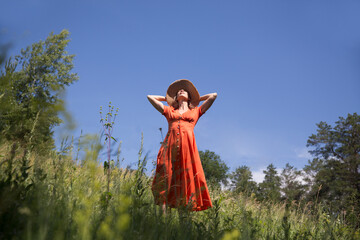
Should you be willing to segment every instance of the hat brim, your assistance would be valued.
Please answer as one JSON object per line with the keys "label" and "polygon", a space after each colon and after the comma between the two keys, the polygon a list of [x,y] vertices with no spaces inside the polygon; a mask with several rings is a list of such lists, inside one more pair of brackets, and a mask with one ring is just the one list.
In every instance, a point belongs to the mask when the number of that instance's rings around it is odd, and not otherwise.
{"label": "hat brim", "polygon": [[166,96],[166,100],[169,106],[172,106],[176,103],[175,98],[179,90],[183,89],[189,93],[190,97],[190,103],[194,106],[198,106],[198,105],[200,101],[200,96],[196,88],[191,81],[190,81],[186,79],[181,79],[173,82],[168,88]]}

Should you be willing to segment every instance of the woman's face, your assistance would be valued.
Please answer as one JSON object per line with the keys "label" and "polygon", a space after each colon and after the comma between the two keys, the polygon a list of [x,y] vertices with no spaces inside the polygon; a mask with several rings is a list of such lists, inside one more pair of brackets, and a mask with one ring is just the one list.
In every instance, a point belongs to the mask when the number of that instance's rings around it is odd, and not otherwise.
{"label": "woman's face", "polygon": [[185,100],[189,100],[189,96],[188,92],[183,89],[180,89],[177,94],[177,100],[181,100],[179,99]]}

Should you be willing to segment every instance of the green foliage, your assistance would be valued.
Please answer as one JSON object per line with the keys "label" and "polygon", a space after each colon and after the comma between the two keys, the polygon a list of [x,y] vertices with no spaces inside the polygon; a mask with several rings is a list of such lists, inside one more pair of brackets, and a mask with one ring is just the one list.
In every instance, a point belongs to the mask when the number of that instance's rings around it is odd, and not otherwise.
{"label": "green foliage", "polygon": [[105,116],[105,119],[103,119],[102,114],[102,107],[100,107],[100,115],[101,119],[100,121],[103,127],[104,135],[105,133],[105,138],[104,143],[106,144],[107,150],[107,160],[104,161],[104,173],[107,177],[107,192],[103,193],[104,199],[104,206],[107,206],[107,203],[111,197],[112,196],[110,190],[111,172],[112,170],[115,166],[115,162],[111,159],[112,145],[111,143],[112,139],[115,143],[116,141],[117,140],[113,137],[113,133],[115,122],[116,117],[118,113],[118,108],[114,113],[114,106],[109,101],[108,110],[108,111]]}
{"label": "green foliage", "polygon": [[147,154],[143,157],[142,158],[143,150],[143,135],[142,133],[141,140],[141,144],[140,149],[138,153],[138,168],[135,174],[134,182],[132,190],[134,198],[134,202],[137,207],[141,207],[142,198],[143,198],[147,189],[146,186],[148,183],[147,179],[145,175],[147,159]]}
{"label": "green foliage", "polygon": [[348,114],[347,118],[340,117],[333,127],[324,122],[317,123],[317,133],[310,136],[306,145],[314,149],[309,152],[315,157],[304,169],[307,174],[307,178],[305,179],[308,183],[309,191],[309,200],[313,200],[319,201],[325,204],[329,207],[331,212],[339,214],[343,211],[348,212],[348,220],[356,226],[360,226],[360,116],[355,113],[353,114]]}
{"label": "green foliage", "polygon": [[241,166],[237,168],[236,169],[236,170],[230,174],[231,185],[230,185],[232,189],[235,193],[244,193],[250,196],[251,194],[256,192],[257,186],[256,181],[255,183],[252,179],[252,174],[250,170],[247,166]]}
{"label": "green foliage", "polygon": [[263,182],[259,184],[259,191],[258,195],[260,200],[267,200],[275,202],[277,202],[280,200],[281,194],[280,195],[281,180],[280,176],[278,176],[276,169],[273,164],[270,164],[267,168],[267,169],[263,171],[265,175]]}
{"label": "green foliage", "polygon": [[0,35],[0,67],[2,67],[2,66],[5,61],[7,54],[8,50],[11,45],[12,44],[8,43],[7,44],[3,42],[1,38],[2,36],[1,32]]}
{"label": "green foliage", "polygon": [[301,182],[300,179],[301,175],[301,171],[299,171],[294,167],[287,163],[281,174],[282,187],[281,190],[284,194],[284,198],[291,202],[295,200],[296,201],[300,201],[303,196],[305,192],[304,190],[304,186]]}
{"label": "green foliage", "polygon": [[[352,239],[360,239],[359,231],[344,224],[341,216],[333,218],[320,205],[315,212],[309,208],[299,209],[289,206],[264,201],[260,203],[245,194],[236,194],[218,189],[211,192],[213,208],[199,212],[168,211],[166,215],[162,214],[161,208],[153,204],[153,198],[151,192],[151,179],[143,173],[144,158],[140,147],[138,169],[133,171],[116,168],[112,170],[110,187],[111,197],[107,196],[107,178],[103,175],[104,170],[99,161],[99,152],[102,148],[100,139],[95,136],[84,136],[80,147],[85,153],[79,164],[74,161],[70,149],[67,155],[54,153],[40,161],[38,168],[29,168],[34,159],[24,164],[21,160],[20,148],[7,150],[1,147],[7,154],[6,158],[14,161],[1,161],[0,170],[0,219],[3,226],[0,230],[0,239],[190,239]],[[7,176],[11,167],[11,177]],[[34,154],[34,158],[42,157]]]}
{"label": "green foliage", "polygon": [[204,151],[199,151],[199,153],[206,180],[209,184],[213,184],[219,187],[221,183],[225,185],[227,185],[227,173],[229,169],[229,167],[221,160],[220,156],[213,152],[206,149],[204,153]]}
{"label": "green foliage", "polygon": [[31,199],[33,183],[29,179],[29,168],[30,170],[29,161],[24,156],[20,159],[16,159],[17,144],[13,144],[7,159],[3,162],[1,162],[1,166],[0,185],[0,224],[3,229],[10,229],[12,231],[0,232],[0,239],[10,239],[12,235],[21,229],[17,226],[25,224],[22,214],[23,212],[27,213],[27,209],[21,204],[28,199]]}
{"label": "green foliage", "polygon": [[50,34],[45,41],[40,41],[25,49],[21,50],[21,54],[9,59],[2,70],[0,77],[0,124],[1,140],[20,143],[21,147],[32,150],[34,148],[46,150],[53,148],[53,135],[52,128],[60,123],[59,113],[64,110],[63,102],[61,98],[62,91],[69,85],[78,79],[77,75],[71,72],[73,66],[72,61],[75,55],[68,55],[65,49],[68,43],[69,32],[64,30],[59,34]]}
{"label": "green foliage", "polygon": [[207,218],[209,218],[210,222],[209,230],[211,233],[212,239],[217,239],[222,235],[224,230],[222,229],[221,228],[221,204],[224,199],[224,196],[220,195],[218,198],[214,199],[213,200],[213,208],[212,208],[208,211],[207,212]]}

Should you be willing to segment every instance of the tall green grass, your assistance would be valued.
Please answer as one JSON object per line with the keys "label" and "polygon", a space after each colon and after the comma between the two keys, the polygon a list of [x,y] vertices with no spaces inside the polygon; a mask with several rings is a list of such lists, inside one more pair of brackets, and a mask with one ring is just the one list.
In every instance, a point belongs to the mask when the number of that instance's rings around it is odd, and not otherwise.
{"label": "tall green grass", "polygon": [[321,205],[310,203],[301,207],[293,203],[283,203],[259,202],[254,198],[209,186],[214,208],[199,212],[178,211],[174,209],[168,210],[165,215],[159,206],[154,205],[151,190],[152,176],[145,175],[146,156],[140,146],[137,169],[133,170],[112,165],[110,179],[107,171],[100,162],[100,151],[104,148],[97,136],[83,138],[79,150],[84,154],[79,154],[73,142],[61,152],[54,152],[49,156],[39,156],[34,153],[22,154],[22,150],[15,145],[5,144],[1,147],[0,168],[0,239],[32,239],[36,240],[49,239],[196,239],[339,239],[360,239],[360,231],[347,226],[340,216],[335,218],[328,215]]}

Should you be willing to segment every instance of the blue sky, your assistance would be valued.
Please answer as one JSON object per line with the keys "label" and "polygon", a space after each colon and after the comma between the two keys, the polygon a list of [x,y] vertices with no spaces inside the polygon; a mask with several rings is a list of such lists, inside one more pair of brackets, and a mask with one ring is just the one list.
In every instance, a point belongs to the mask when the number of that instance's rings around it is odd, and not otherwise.
{"label": "blue sky", "polygon": [[124,165],[136,163],[142,131],[144,135],[144,146],[152,161],[156,156],[161,138],[159,128],[167,129],[166,119],[147,102],[146,94],[165,95],[168,85],[177,79],[186,78],[194,83],[201,95],[212,92],[218,92],[218,98],[212,107],[199,121],[195,129],[196,141],[200,150],[208,149],[217,153],[232,170],[241,165],[248,165],[256,176],[272,162],[280,170],[287,162],[301,169],[309,158],[306,147],[307,138],[316,131],[316,123],[323,121],[333,124],[339,117],[359,111],[360,102],[360,1],[162,1],[75,1],[15,0],[2,3],[0,18],[1,33],[4,40],[12,42],[11,55],[17,54],[20,49],[47,37],[50,32],[58,33],[63,29],[68,29],[71,34],[68,52],[76,55],[73,71],[79,74],[80,80],[68,88],[66,99],[67,106],[77,125],[74,135],[79,136],[81,128],[86,133],[98,133],[101,129],[99,113],[100,106],[106,106],[110,100],[120,111],[115,125],[114,136],[122,141],[122,155],[125,159]]}

